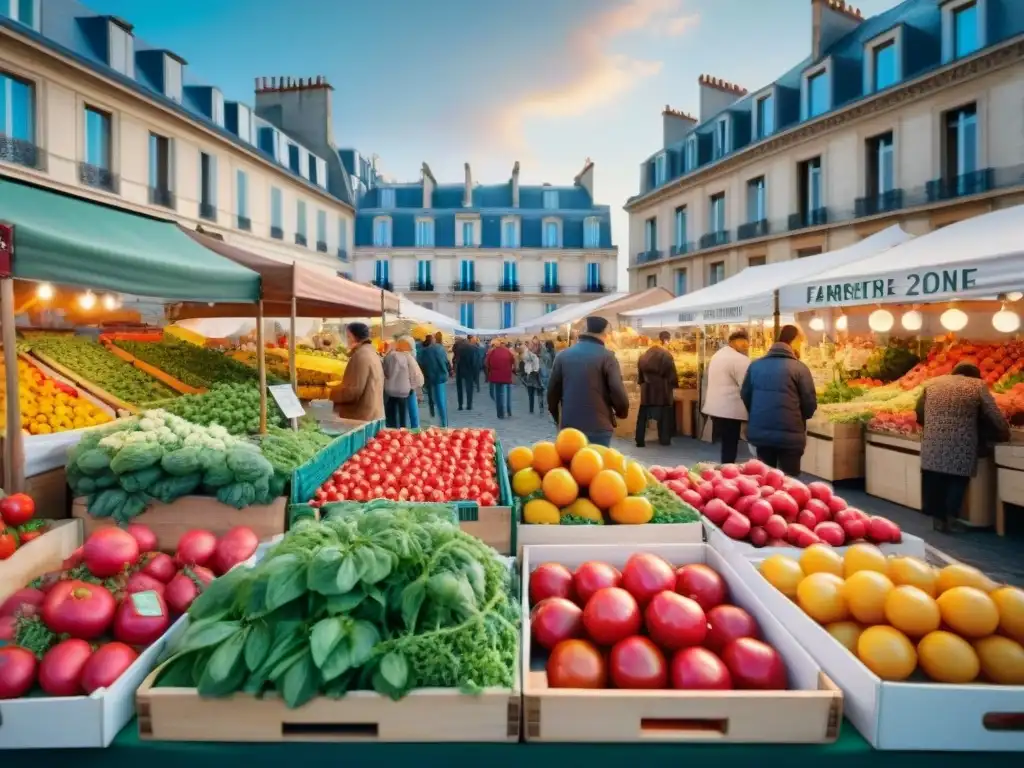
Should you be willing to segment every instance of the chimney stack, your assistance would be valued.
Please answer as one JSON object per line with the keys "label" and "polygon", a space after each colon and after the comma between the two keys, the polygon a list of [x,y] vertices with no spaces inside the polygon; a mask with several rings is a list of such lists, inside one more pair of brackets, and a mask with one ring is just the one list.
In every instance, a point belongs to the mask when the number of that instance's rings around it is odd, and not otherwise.
{"label": "chimney stack", "polygon": [[464,164],[465,172],[465,181],[463,205],[465,207],[472,207],[472,177],[470,165],[468,162]]}
{"label": "chimney stack", "polygon": [[747,89],[726,80],[702,73],[698,80],[700,95],[700,122],[703,122],[718,113],[724,110],[748,93]]}
{"label": "chimney stack", "polygon": [[585,160],[584,166],[580,172],[574,178],[574,185],[578,186],[586,190],[593,200],[593,182],[594,164],[591,158],[587,157]]}
{"label": "chimney stack", "polygon": [[666,148],[683,140],[688,133],[696,126],[698,122],[696,117],[666,105],[663,111],[663,148]]}
{"label": "chimney stack", "polygon": [[858,27],[864,20],[860,10],[841,0],[811,0],[812,10],[812,59],[816,61],[823,57],[832,45]]}
{"label": "chimney stack", "polygon": [[519,161],[515,161],[512,171],[511,180],[512,207],[517,208],[519,207],[520,197],[519,182],[520,166]]}

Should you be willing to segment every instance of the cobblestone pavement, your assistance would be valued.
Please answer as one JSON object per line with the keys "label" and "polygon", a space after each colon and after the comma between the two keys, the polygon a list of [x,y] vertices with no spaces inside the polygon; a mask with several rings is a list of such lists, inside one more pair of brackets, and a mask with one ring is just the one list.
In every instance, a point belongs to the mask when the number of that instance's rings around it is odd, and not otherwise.
{"label": "cobblestone pavement", "polygon": [[[934,547],[956,559],[979,567],[997,580],[1024,586],[1024,530],[1019,526],[1002,539],[990,531],[971,531],[954,534],[943,534],[933,531],[930,520],[918,512],[866,494],[861,483],[837,483],[837,488],[850,503],[872,514],[882,515],[895,521],[906,531],[924,538]],[[554,437],[557,429],[541,402],[535,414],[529,414],[526,390],[521,386],[513,386],[511,419],[497,420],[495,403],[490,399],[486,383],[481,384],[481,392],[474,395],[473,410],[458,411],[454,383],[448,385],[449,419],[451,427],[479,427],[496,429],[505,449]],[[717,460],[717,447],[693,439],[676,437],[671,447],[648,443],[646,448],[637,448],[633,441],[615,438],[613,445],[620,451],[649,465],[691,465],[700,461]],[[746,447],[741,444],[741,456]]]}

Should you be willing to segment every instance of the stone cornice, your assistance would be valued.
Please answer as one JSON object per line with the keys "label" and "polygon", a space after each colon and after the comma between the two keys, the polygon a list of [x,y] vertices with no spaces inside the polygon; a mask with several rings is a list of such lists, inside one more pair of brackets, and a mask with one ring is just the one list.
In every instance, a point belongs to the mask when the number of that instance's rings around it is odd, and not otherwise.
{"label": "stone cornice", "polygon": [[679,178],[660,188],[649,192],[626,203],[623,209],[630,213],[656,203],[689,187],[731,172],[754,161],[822,136],[836,129],[925,98],[952,85],[976,79],[1024,60],[1024,34],[966,60],[952,64],[908,82],[902,86],[865,99],[811,121],[805,121],[722,160]]}

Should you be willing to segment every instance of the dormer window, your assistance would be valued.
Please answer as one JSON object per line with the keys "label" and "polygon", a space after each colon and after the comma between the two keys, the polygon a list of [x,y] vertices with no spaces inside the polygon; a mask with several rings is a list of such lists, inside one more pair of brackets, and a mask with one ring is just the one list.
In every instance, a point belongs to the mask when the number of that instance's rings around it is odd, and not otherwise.
{"label": "dormer window", "polygon": [[656,187],[664,184],[667,180],[667,157],[665,153],[662,153],[655,157],[654,166],[654,182]]}
{"label": "dormer window", "polygon": [[758,140],[763,139],[773,134],[775,130],[775,98],[773,90],[755,99],[754,106],[754,135]]}
{"label": "dormer window", "polygon": [[167,98],[180,103],[182,99],[183,81],[183,65],[180,60],[170,55],[164,54],[164,94]]}
{"label": "dormer window", "polygon": [[713,140],[713,159],[718,160],[730,151],[730,121],[728,117],[724,117],[715,122]]}
{"label": "dormer window", "polygon": [[987,0],[948,0],[942,4],[942,41],[943,63],[948,62],[971,55],[988,44],[986,33],[987,23]]}
{"label": "dormer window", "polygon": [[236,135],[247,143],[251,143],[252,130],[251,121],[251,112],[245,105],[237,104],[237,122]]}
{"label": "dormer window", "polygon": [[807,120],[828,112],[831,108],[832,91],[831,84],[831,61],[829,60],[822,65],[806,72],[803,77],[801,92],[801,118]]}
{"label": "dormer window", "polygon": [[211,119],[217,125],[223,127],[225,120],[225,102],[223,94],[218,88],[211,89]]}
{"label": "dormer window", "polygon": [[114,20],[108,20],[108,41],[107,64],[113,69],[128,77],[134,78],[134,60],[135,56],[133,35],[129,28]]}
{"label": "dormer window", "polygon": [[699,159],[698,152],[698,139],[696,135],[692,135],[687,138],[685,146],[685,168],[687,172],[693,171],[697,168]]}
{"label": "dormer window", "polygon": [[384,208],[394,208],[396,204],[396,196],[394,188],[381,188],[379,191],[379,207]]}
{"label": "dormer window", "polygon": [[41,0],[9,0],[10,8],[10,18],[36,31],[40,31],[40,10]]}
{"label": "dormer window", "polygon": [[543,195],[543,208],[549,210],[557,210],[559,206],[559,199],[558,190],[544,190]]}
{"label": "dormer window", "polygon": [[864,94],[879,92],[894,85],[902,80],[903,73],[902,60],[902,27],[898,27],[867,42],[864,49]]}

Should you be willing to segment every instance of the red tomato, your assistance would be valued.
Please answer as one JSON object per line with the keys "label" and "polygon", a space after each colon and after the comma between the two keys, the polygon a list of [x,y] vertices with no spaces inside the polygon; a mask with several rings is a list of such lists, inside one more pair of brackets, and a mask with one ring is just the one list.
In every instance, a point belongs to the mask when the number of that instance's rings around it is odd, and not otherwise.
{"label": "red tomato", "polygon": [[147,646],[155,641],[169,628],[171,621],[168,607],[163,596],[157,590],[132,594],[126,597],[118,608],[113,621],[113,634],[117,640],[133,646]]}
{"label": "red tomato", "polygon": [[81,639],[68,639],[50,648],[43,657],[38,670],[39,684],[43,691],[52,696],[72,696],[79,695],[83,692],[81,681],[83,669],[92,654],[92,649],[89,643]]}
{"label": "red tomato", "polygon": [[5,616],[12,616],[19,611],[23,611],[25,607],[30,606],[34,609],[38,608],[45,599],[45,595],[43,591],[37,589],[26,587],[14,592],[0,604],[0,617]]}
{"label": "red tomato", "polygon": [[731,675],[722,660],[711,651],[701,647],[689,647],[679,651],[673,656],[670,666],[670,675],[673,688],[683,690],[729,690],[733,688]]}
{"label": "red tomato", "polygon": [[185,532],[178,541],[176,553],[177,561],[182,565],[193,565],[206,566],[213,558],[216,552],[217,544],[217,537],[210,531],[199,529],[193,529]]}
{"label": "red tomato", "polygon": [[491,492],[485,492],[481,494],[479,501],[480,505],[485,507],[496,506],[496,500],[494,496]]}
{"label": "red tomato", "polygon": [[621,574],[615,567],[603,562],[595,561],[589,561],[580,565],[573,575],[573,586],[578,599],[581,604],[586,605],[592,595],[600,589],[607,587],[618,587],[621,582]]}
{"label": "red tomato", "polygon": [[138,653],[128,645],[120,642],[111,642],[102,646],[91,655],[82,671],[81,684],[84,692],[88,695],[101,688],[109,688],[134,662],[138,657]]}
{"label": "red tomato", "polygon": [[545,563],[540,565],[530,574],[528,591],[531,604],[535,605],[541,601],[550,597],[573,598],[573,578],[571,572],[563,565],[556,563]]}
{"label": "red tomato", "polygon": [[23,493],[15,493],[0,500],[0,518],[9,526],[19,526],[29,521],[35,513],[35,503],[31,497]]}
{"label": "red tomato", "polygon": [[784,662],[776,650],[759,640],[744,636],[729,643],[722,652],[722,658],[738,688],[762,690],[782,690],[787,688],[787,674]]}
{"label": "red tomato", "polygon": [[662,558],[656,555],[642,553],[632,555],[627,561],[622,573],[622,587],[630,593],[637,601],[641,607],[646,605],[657,593],[667,590],[674,590],[676,583],[676,575],[671,565]]}
{"label": "red tomato", "polygon": [[547,684],[552,688],[573,688],[598,689],[607,687],[607,669],[604,657],[594,645],[585,640],[569,639],[558,644],[552,651],[546,664]]}
{"label": "red tomato", "polygon": [[143,572],[139,571],[131,575],[126,582],[123,593],[127,595],[139,592],[154,591],[163,594],[166,585],[158,579]]}
{"label": "red tomato", "polygon": [[147,526],[137,523],[131,523],[126,528],[127,532],[133,536],[138,544],[140,551],[144,552],[155,551],[158,549],[158,542],[156,534]]}
{"label": "red tomato", "polygon": [[641,614],[638,604],[631,594],[625,590],[617,587],[606,587],[597,591],[586,604],[583,614],[584,625],[590,638],[600,645],[610,646],[627,637],[637,634],[641,627]]}
{"label": "red tomato", "polygon": [[35,656],[30,651],[17,646],[10,645],[0,647],[0,700],[18,698],[26,694],[32,687],[36,679],[37,661]]}
{"label": "red tomato", "polygon": [[43,532],[39,530],[32,530],[28,531],[25,531],[20,534],[20,538],[23,545],[40,537]]}
{"label": "red tomato", "polygon": [[18,547],[18,537],[14,531],[7,529],[0,529],[0,560],[5,560],[12,556]]}
{"label": "red tomato", "polygon": [[707,633],[707,619],[703,610],[697,602],[667,589],[653,597],[644,612],[645,625],[650,636],[658,645],[670,651],[674,651],[684,647],[701,645],[704,641]]}
{"label": "red tomato", "polygon": [[8,644],[13,644],[16,630],[16,626],[17,620],[15,616],[11,615],[0,615],[0,648]]}
{"label": "red tomato", "polygon": [[363,501],[367,498],[362,488],[355,488],[351,494],[352,500],[357,501]]}
{"label": "red tomato", "polygon": [[252,529],[245,526],[236,526],[229,530],[218,540],[214,555],[211,561],[214,574],[222,575],[235,566],[248,560],[255,553],[259,543],[259,539],[257,535]]}
{"label": "red tomato", "polygon": [[69,580],[58,583],[47,594],[42,606],[41,612],[43,620],[53,632],[87,640],[101,636],[111,624],[116,607],[116,602],[112,594],[103,586],[91,584],[76,580]]}
{"label": "red tomato", "polygon": [[181,614],[185,613],[204,587],[213,580],[213,574],[207,569],[197,566],[184,568],[165,586],[164,597],[168,608],[176,614]]}
{"label": "red tomato", "polygon": [[549,597],[538,603],[532,610],[530,619],[531,633],[536,642],[544,648],[551,649],[563,640],[580,637],[583,633],[582,610],[569,600],[561,597]]}
{"label": "red tomato", "polygon": [[668,686],[668,666],[665,658],[660,649],[648,638],[640,636],[633,636],[624,639],[615,644],[611,650],[608,663],[612,684],[618,689],[662,689]]}

